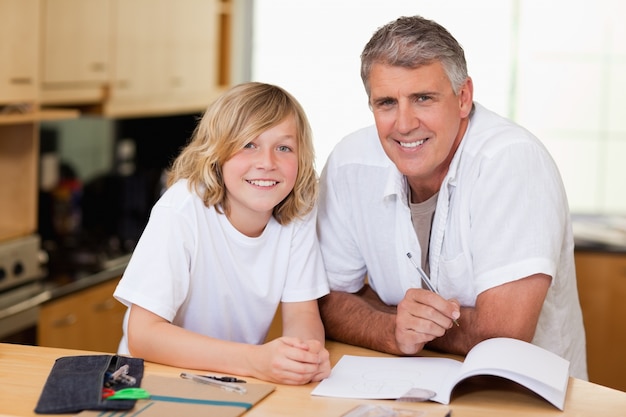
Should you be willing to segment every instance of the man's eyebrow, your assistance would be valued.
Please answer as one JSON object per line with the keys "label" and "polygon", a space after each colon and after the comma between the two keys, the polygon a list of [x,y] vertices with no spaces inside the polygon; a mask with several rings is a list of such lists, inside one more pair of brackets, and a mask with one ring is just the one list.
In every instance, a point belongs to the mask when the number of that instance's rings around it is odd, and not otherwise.
{"label": "man's eyebrow", "polygon": [[412,98],[416,98],[424,96],[439,96],[442,94],[441,93],[434,91],[421,91],[413,93],[409,96]]}
{"label": "man's eyebrow", "polygon": [[377,104],[375,103],[379,103],[387,101],[397,101],[394,97],[388,96],[379,96],[381,97],[376,97],[372,98],[372,103]]}

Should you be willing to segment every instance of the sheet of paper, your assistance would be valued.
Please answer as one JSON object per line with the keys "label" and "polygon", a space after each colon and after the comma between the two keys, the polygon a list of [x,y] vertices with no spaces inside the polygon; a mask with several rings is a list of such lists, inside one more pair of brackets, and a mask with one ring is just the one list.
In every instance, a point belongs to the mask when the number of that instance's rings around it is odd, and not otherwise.
{"label": "sheet of paper", "polygon": [[331,375],[323,381],[312,391],[312,395],[334,397],[364,399],[395,399],[400,397],[412,388],[422,388],[434,391],[438,394],[433,400],[437,400],[439,394],[446,391],[447,380],[453,379],[462,363],[451,359],[440,358],[378,357],[367,357],[344,355],[333,369]]}
{"label": "sheet of paper", "polygon": [[469,352],[464,362],[459,378],[463,378],[468,375],[487,374],[502,376],[517,381],[516,376],[524,379],[519,382],[534,390],[538,390],[542,385],[561,392],[566,388],[569,372],[569,362],[555,354],[532,344],[513,339],[503,338],[494,338],[482,342]]}

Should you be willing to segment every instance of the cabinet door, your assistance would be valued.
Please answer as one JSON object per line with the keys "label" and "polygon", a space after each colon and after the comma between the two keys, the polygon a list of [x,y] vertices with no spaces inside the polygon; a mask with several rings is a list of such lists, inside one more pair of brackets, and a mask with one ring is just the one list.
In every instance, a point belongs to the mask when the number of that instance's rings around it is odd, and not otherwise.
{"label": "cabinet door", "polygon": [[42,12],[43,16],[43,32],[42,59],[43,71],[42,80],[44,84],[53,83],[104,83],[108,81],[108,65],[110,22],[110,0],[44,0]]}
{"label": "cabinet door", "polygon": [[137,102],[145,102],[146,106],[151,106],[147,99],[162,100],[165,92],[167,59],[165,52],[169,47],[165,45],[172,28],[167,24],[166,8],[167,0],[116,0],[114,17],[115,25],[115,57],[114,76],[111,93],[111,100],[130,103]]}
{"label": "cabinet door", "polygon": [[174,99],[186,100],[190,103],[199,103],[203,108],[209,104],[218,86],[218,68],[217,64],[219,57],[218,29],[219,19],[216,2],[203,0],[185,0],[185,7],[181,7],[175,2],[167,3],[172,26],[179,29],[170,32],[171,39],[164,44],[171,49],[164,51],[168,57],[167,64],[167,86],[168,92]]}
{"label": "cabinet door", "polygon": [[38,325],[38,344],[42,346],[57,347],[90,350],[115,353],[122,335],[122,323],[126,308],[112,296],[119,279],[109,281],[50,302],[43,305],[40,310],[40,317]]}
{"label": "cabinet door", "polygon": [[115,38],[113,80],[106,112],[109,116],[127,116],[147,114],[194,112],[203,110],[215,97],[219,90],[218,83],[219,53],[222,40],[219,36],[220,11],[217,0],[114,0],[114,25]]}
{"label": "cabinet door", "polygon": [[0,0],[0,47],[0,105],[10,103],[27,103],[36,101],[37,95],[37,85],[39,33],[39,0]]}
{"label": "cabinet door", "polygon": [[626,361],[624,357],[624,351],[626,347],[626,333],[624,329],[624,321],[626,314],[626,255],[611,253],[576,251],[576,265],[578,289],[586,333],[588,370],[590,381],[617,389],[626,391]]}

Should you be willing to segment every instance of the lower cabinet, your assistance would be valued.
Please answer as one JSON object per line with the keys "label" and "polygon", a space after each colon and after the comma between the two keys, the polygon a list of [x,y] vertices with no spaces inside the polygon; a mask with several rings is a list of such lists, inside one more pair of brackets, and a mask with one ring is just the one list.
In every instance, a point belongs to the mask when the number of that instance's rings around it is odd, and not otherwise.
{"label": "lower cabinet", "polygon": [[78,349],[115,353],[122,335],[122,323],[126,307],[113,298],[113,293],[120,278],[117,278],[48,302],[41,306],[37,332],[38,344],[42,346]]}
{"label": "lower cabinet", "polygon": [[617,253],[577,250],[575,255],[578,287],[586,334],[588,371],[590,381],[626,392],[626,357],[624,353],[626,349],[626,253]]}

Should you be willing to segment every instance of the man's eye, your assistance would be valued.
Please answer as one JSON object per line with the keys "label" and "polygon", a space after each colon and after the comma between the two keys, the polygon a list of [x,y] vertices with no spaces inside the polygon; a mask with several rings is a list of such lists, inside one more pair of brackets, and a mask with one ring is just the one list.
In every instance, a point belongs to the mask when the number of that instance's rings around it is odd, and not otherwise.
{"label": "man's eye", "polygon": [[389,107],[395,104],[395,100],[391,99],[384,99],[376,102],[375,107],[380,108]]}
{"label": "man's eye", "polygon": [[432,100],[432,97],[429,95],[420,95],[415,99],[419,102],[424,102]]}

